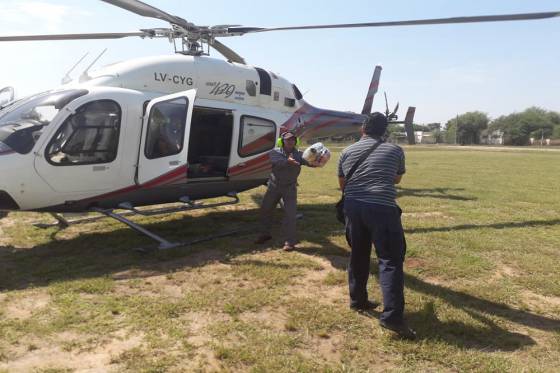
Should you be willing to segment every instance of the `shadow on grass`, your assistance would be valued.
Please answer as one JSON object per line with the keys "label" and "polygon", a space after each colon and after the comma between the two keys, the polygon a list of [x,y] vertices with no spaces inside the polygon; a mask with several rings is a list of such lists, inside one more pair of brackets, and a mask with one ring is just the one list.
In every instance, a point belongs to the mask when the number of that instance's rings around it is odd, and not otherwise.
{"label": "shadow on grass", "polygon": [[513,351],[524,347],[537,344],[530,336],[506,330],[499,326],[489,318],[477,311],[465,309],[468,314],[482,324],[484,324],[479,326],[471,325],[455,320],[445,321],[441,320],[437,317],[434,302],[427,302],[421,311],[408,314],[407,316],[413,326],[417,326],[420,338],[438,341],[443,341],[448,344],[454,345],[460,348],[473,349],[490,352],[497,351]]}
{"label": "shadow on grass", "polygon": [[[467,310],[466,312],[484,325],[478,327],[458,321],[441,321],[436,314],[434,302],[427,302],[421,311],[417,312],[407,313],[407,319],[410,325],[417,332],[419,340],[430,340],[443,342],[449,345],[453,345],[462,349],[475,349],[479,351],[493,352],[494,351],[514,351],[526,346],[535,345],[536,343],[531,337],[519,333],[508,331],[498,326],[488,318],[477,313]],[[364,316],[378,319],[380,315],[379,311],[374,310],[370,311],[360,312]]]}
{"label": "shadow on grass", "polygon": [[[529,312],[513,308],[505,304],[491,301],[471,295],[467,293],[453,290],[444,286],[429,283],[413,275],[405,274],[405,286],[410,289],[423,294],[433,296],[442,299],[456,308],[465,310],[467,312],[474,312],[484,319],[481,313],[485,313],[501,317],[522,325],[543,330],[560,331],[560,320],[533,314]],[[338,253],[336,253],[335,245],[329,242],[319,242],[320,246],[309,249],[302,249],[300,252],[311,255],[319,256],[329,260],[334,267],[340,270],[346,270],[348,261],[347,258],[348,252],[346,248],[338,247]],[[378,276],[377,260],[372,259],[371,266],[371,275]],[[330,247],[329,251],[326,255],[322,249],[322,245]]]}
{"label": "shadow on grass", "polygon": [[445,227],[433,227],[404,229],[406,233],[419,233],[442,232],[449,232],[454,231],[486,228],[495,229],[504,229],[521,228],[532,227],[551,226],[560,224],[560,219],[553,219],[551,220],[536,220],[516,222],[509,222],[479,225],[473,224],[468,224]]}
{"label": "shadow on grass", "polygon": [[403,197],[408,196],[413,197],[428,198],[445,199],[463,201],[472,201],[477,199],[473,197],[466,197],[461,195],[448,193],[451,191],[456,192],[463,191],[466,189],[460,188],[442,188],[420,189],[407,188],[397,187],[397,197]]}
{"label": "shadow on grass", "polygon": [[[134,252],[129,248],[145,243],[147,239],[126,228],[119,228],[106,232],[85,232],[74,238],[50,242],[27,249],[0,247],[0,291],[22,289],[39,286],[46,286],[54,282],[93,278],[107,276],[116,279],[138,278],[204,266],[209,263],[218,262],[228,263],[234,257],[247,253],[270,250],[269,246],[264,247],[253,244],[254,235],[223,238],[193,246],[146,254]],[[438,298],[458,309],[465,311],[484,325],[479,328],[454,321],[446,322],[438,320],[432,306],[427,305],[423,311],[409,314],[409,319],[414,326],[418,325],[423,338],[445,341],[460,347],[508,351],[535,343],[530,337],[508,331],[496,325],[489,317],[496,316],[521,325],[548,331],[560,331],[560,321],[555,319],[535,314],[436,284],[432,284],[412,275],[406,275],[405,280],[406,287],[417,292]],[[332,217],[331,205],[300,205],[306,217],[300,224],[299,230],[301,238],[312,243],[312,247],[298,250],[302,254],[325,258],[336,268],[344,270],[347,263],[348,249],[332,242],[325,232],[339,232],[341,227]],[[199,236],[229,229],[233,226],[256,227],[258,210],[254,209],[240,211],[215,211],[196,218],[184,215],[175,220],[147,224],[147,228],[165,237],[179,239],[189,236]],[[376,275],[377,267],[373,260],[372,273]],[[57,231],[53,229],[46,233],[53,235]],[[542,224],[558,224],[557,220]],[[500,224],[507,228],[509,223]]]}

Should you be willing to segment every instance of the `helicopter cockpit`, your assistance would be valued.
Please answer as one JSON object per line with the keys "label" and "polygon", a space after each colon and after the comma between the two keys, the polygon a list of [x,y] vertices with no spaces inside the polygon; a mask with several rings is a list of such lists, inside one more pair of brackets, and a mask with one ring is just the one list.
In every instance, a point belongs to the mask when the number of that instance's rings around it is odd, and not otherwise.
{"label": "helicopter cockpit", "polygon": [[42,133],[44,127],[48,126],[53,119],[59,112],[63,108],[69,103],[77,98],[87,94],[87,90],[82,89],[80,90],[69,90],[52,92],[52,91],[40,93],[18,101],[0,110],[0,148],[5,152],[12,151],[22,154],[26,154],[30,152]]}

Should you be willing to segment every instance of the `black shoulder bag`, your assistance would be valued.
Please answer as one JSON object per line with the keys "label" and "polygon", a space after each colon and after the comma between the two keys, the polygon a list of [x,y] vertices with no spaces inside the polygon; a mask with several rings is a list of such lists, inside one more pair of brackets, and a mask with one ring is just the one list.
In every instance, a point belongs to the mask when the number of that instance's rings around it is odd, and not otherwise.
{"label": "black shoulder bag", "polygon": [[[360,164],[383,142],[379,140],[372,147],[365,151],[352,167],[349,171],[345,178],[345,188],[349,180]],[[343,188],[341,199],[337,202],[335,206],[336,210],[336,217],[339,222],[345,224],[344,203],[344,190]]]}

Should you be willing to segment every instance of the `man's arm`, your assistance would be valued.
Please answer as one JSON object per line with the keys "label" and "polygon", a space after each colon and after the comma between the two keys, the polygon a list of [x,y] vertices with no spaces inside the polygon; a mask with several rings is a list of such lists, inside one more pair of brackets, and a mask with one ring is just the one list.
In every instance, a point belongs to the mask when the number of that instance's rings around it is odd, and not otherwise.
{"label": "man's arm", "polygon": [[396,174],[394,181],[394,184],[398,184],[401,182],[402,178],[402,177],[406,171],[405,162],[405,157],[404,152],[400,148],[401,153],[399,165],[397,172],[397,176]]}
{"label": "man's arm", "polygon": [[345,177],[341,176],[338,177],[339,185],[341,191],[344,190],[345,184]]}
{"label": "man's arm", "polygon": [[274,149],[269,152],[269,156],[271,164],[274,166],[283,166],[288,164],[288,159],[281,153],[275,149]]}
{"label": "man's arm", "polygon": [[338,166],[338,178],[340,189],[342,192],[344,190],[345,184],[345,177],[342,165],[346,157],[344,151],[343,151],[339,159]]}

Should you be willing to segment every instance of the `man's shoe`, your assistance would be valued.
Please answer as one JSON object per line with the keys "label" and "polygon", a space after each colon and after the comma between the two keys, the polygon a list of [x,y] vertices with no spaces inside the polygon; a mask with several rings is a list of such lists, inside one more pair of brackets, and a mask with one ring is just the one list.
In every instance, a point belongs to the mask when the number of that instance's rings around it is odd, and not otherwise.
{"label": "man's shoe", "polygon": [[379,303],[374,301],[369,300],[362,304],[351,304],[350,307],[352,310],[359,311],[367,311],[375,309],[380,305]]}
{"label": "man's shoe", "polygon": [[286,251],[292,251],[296,250],[296,246],[295,245],[287,244],[287,243],[283,246],[283,250]]}
{"label": "man's shoe", "polygon": [[412,340],[416,339],[416,332],[412,329],[404,322],[397,324],[392,323],[381,320],[380,319],[379,323],[381,327],[389,330],[395,333],[400,337],[404,339]]}
{"label": "man's shoe", "polygon": [[256,244],[262,244],[272,239],[272,236],[268,234],[264,234],[260,236],[253,242]]}

